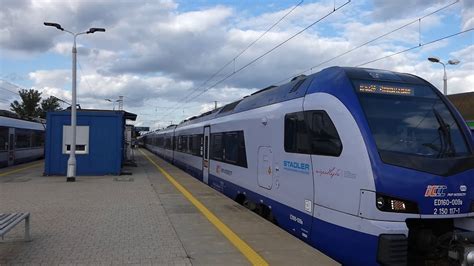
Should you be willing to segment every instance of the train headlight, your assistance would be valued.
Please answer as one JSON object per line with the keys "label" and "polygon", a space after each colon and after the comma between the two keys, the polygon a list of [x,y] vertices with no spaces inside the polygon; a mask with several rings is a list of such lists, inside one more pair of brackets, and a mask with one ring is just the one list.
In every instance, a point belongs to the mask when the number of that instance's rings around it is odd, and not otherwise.
{"label": "train headlight", "polygon": [[376,205],[378,209],[382,209],[383,208],[385,204],[384,199],[383,197],[377,197],[376,201]]}
{"label": "train headlight", "polygon": [[474,251],[470,251],[467,255],[466,257],[466,261],[468,265],[473,265],[474,263]]}
{"label": "train headlight", "polygon": [[389,212],[406,213],[419,213],[417,204],[414,202],[393,197],[377,194],[376,197],[376,207],[381,211]]}

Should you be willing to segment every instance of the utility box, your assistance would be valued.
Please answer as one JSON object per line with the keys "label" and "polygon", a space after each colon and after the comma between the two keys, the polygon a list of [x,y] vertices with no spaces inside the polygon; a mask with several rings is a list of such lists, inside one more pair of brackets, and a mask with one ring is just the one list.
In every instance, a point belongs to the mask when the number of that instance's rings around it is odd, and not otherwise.
{"label": "utility box", "polygon": [[[121,172],[122,164],[124,159],[125,143],[125,127],[127,119],[132,120],[136,120],[136,115],[123,111],[95,110],[77,110],[77,116],[76,139],[76,175],[119,175]],[[71,121],[71,113],[68,111],[48,112],[47,117],[45,157],[45,175],[66,175],[67,171],[67,162],[69,158],[72,140]]]}

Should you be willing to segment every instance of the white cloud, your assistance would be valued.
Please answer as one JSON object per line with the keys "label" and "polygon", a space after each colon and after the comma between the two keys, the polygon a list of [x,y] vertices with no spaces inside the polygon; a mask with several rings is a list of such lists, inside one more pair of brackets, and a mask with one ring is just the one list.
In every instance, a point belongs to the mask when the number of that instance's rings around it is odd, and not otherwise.
{"label": "white cloud", "polygon": [[[71,52],[71,37],[52,28],[42,26],[43,21],[57,21],[67,28],[82,30],[93,26],[106,27],[106,32],[78,37],[78,91],[79,101],[83,107],[112,108],[110,103],[105,102],[104,98],[116,99],[120,95],[125,95],[125,108],[139,113],[139,125],[165,125],[197,114],[214,106],[213,101],[226,104],[308,68],[316,65],[447,4],[446,1],[419,0],[404,4],[394,1],[374,1],[374,9],[367,9],[367,3],[353,1],[346,7],[335,13],[231,78],[223,82],[200,97],[185,103],[179,102],[247,46],[291,8],[256,14],[249,11],[223,5],[182,12],[174,1],[149,2],[145,1],[57,1],[54,5],[40,1],[4,2],[9,7],[0,9],[0,49],[2,58],[18,52],[34,56],[47,50],[55,56],[63,56],[69,67]],[[430,81],[439,88],[442,83],[441,66],[427,62],[426,56],[450,53],[462,61],[460,65],[448,68],[450,92],[472,91],[474,82],[473,38],[471,33],[461,42],[457,39],[447,40],[373,63],[366,66],[416,74]],[[458,15],[460,22],[459,29],[472,27],[472,1],[465,0],[442,13],[422,19],[422,36],[419,35],[417,23],[338,59],[318,67],[314,71],[334,65],[352,66],[417,45],[420,37],[422,42],[430,41],[432,31],[441,36],[452,33],[439,31],[448,21],[451,15]],[[203,90],[265,52],[332,10],[334,1],[323,1],[314,3],[304,3],[218,75],[199,91]],[[29,75],[34,87],[38,88],[46,95],[53,95],[70,100],[71,72],[63,66],[33,70]],[[156,107],[175,107],[179,110],[168,115],[166,110]],[[13,31],[23,36],[12,36]]]}
{"label": "white cloud", "polygon": [[36,87],[52,87],[63,88],[70,87],[71,81],[71,70],[58,69],[60,70],[40,70],[33,72],[29,73],[29,78],[34,81]]}

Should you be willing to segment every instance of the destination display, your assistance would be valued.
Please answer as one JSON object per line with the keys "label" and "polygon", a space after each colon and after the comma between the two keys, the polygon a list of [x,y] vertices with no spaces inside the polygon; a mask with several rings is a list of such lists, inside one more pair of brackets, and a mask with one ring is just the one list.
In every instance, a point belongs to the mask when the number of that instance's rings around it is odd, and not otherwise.
{"label": "destination display", "polygon": [[369,84],[360,84],[358,90],[359,92],[364,93],[389,94],[387,95],[398,95],[413,96],[414,92],[413,88],[403,87],[385,85]]}

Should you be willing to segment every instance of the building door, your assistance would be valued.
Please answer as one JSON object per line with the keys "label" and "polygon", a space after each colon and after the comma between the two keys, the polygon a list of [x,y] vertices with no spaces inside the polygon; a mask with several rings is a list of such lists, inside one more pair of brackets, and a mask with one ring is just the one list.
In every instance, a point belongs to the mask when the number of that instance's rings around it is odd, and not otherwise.
{"label": "building door", "polygon": [[272,167],[273,163],[273,156],[272,152],[271,147],[259,147],[258,154],[258,182],[259,186],[264,187],[262,188],[270,189],[272,188],[273,180],[273,171]]}
{"label": "building door", "polygon": [[203,147],[204,145],[203,158],[203,182],[207,184],[208,184],[210,162],[209,158],[210,142],[210,128],[211,127],[208,126],[204,127],[204,140]]}
{"label": "building door", "polygon": [[13,128],[9,128],[8,148],[8,164],[9,166],[14,164],[15,158],[15,129]]}

